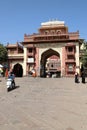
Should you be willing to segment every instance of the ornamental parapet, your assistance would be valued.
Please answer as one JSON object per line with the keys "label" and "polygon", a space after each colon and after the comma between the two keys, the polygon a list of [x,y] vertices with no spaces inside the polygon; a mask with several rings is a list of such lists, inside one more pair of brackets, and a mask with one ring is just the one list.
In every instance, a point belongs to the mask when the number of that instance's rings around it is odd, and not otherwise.
{"label": "ornamental parapet", "polygon": [[78,31],[76,32],[69,33],[69,36],[70,40],[77,39],[79,39],[79,32]]}
{"label": "ornamental parapet", "polygon": [[24,35],[24,42],[28,42],[41,41],[50,41],[55,40],[53,41],[58,40],[70,40],[79,39],[79,32],[74,32],[72,33],[57,34],[53,33],[55,34],[40,34],[36,33],[31,35]]}

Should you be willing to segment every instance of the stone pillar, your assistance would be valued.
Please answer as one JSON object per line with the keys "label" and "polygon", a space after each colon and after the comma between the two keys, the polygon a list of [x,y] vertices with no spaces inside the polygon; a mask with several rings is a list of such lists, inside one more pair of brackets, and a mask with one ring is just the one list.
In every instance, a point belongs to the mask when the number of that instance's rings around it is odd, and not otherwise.
{"label": "stone pillar", "polygon": [[36,61],[34,62],[36,62],[36,66],[35,67],[37,76],[40,76],[40,70],[39,57],[39,48],[36,48],[36,52],[37,52],[35,56]]}
{"label": "stone pillar", "polygon": [[75,54],[76,62],[76,72],[80,73],[80,68],[79,55],[79,43],[76,43],[76,56]]}
{"label": "stone pillar", "polygon": [[23,71],[23,75],[26,76],[27,68],[27,64],[26,66],[27,60],[27,49],[28,48],[24,47],[24,60]]}
{"label": "stone pillar", "polygon": [[66,56],[65,47],[62,48],[61,59],[61,76],[65,76],[65,58]]}

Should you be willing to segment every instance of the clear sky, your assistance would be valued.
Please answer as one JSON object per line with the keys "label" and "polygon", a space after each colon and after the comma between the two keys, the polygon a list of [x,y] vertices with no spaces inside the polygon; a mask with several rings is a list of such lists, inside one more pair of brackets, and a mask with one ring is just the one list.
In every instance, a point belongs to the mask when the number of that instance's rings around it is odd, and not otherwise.
{"label": "clear sky", "polygon": [[13,43],[20,42],[24,40],[24,36],[25,32],[27,34],[37,33],[40,26],[42,22],[46,22],[50,20],[56,19],[60,21],[65,21],[65,23],[68,27],[69,28],[69,32],[75,32],[78,30],[79,30],[80,36],[80,38],[85,38],[83,39],[87,40],[87,4],[87,0],[0,0],[0,43],[5,44],[9,43]]}

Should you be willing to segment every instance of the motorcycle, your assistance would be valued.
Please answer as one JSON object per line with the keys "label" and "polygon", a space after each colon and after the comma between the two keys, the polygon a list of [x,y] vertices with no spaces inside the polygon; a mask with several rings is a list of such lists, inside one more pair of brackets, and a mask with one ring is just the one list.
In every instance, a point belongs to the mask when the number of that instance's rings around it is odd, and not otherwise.
{"label": "motorcycle", "polygon": [[15,82],[10,78],[8,78],[7,81],[6,86],[7,84],[7,91],[9,91],[15,88]]}

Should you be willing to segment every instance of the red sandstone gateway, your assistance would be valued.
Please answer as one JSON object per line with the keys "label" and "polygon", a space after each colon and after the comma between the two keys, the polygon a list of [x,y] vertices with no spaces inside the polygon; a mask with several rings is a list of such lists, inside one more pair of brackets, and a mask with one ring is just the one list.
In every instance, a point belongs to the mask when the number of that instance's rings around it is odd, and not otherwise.
{"label": "red sandstone gateway", "polygon": [[[68,31],[68,27],[66,26],[64,21],[63,21],[53,20],[55,21],[50,21],[42,23],[41,24],[40,28],[38,29],[38,33],[34,33],[31,35],[24,34],[24,41],[21,42],[16,44],[9,44],[7,45],[8,53],[8,57],[9,69],[14,69],[14,67],[17,73],[15,74],[20,77],[19,72],[22,71],[24,76],[28,75],[30,71],[34,68],[36,72],[37,76],[44,77],[46,77],[47,73],[47,72],[51,72],[52,75],[56,73],[61,76],[74,76],[74,75],[76,71],[79,73],[81,64],[79,58],[80,60],[80,49],[82,42],[81,43],[81,38],[79,38],[79,31],[74,32],[70,32]],[[22,69],[19,71],[19,67],[20,67]],[[16,64],[19,64],[19,66],[16,66]]]}

